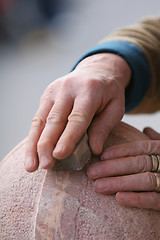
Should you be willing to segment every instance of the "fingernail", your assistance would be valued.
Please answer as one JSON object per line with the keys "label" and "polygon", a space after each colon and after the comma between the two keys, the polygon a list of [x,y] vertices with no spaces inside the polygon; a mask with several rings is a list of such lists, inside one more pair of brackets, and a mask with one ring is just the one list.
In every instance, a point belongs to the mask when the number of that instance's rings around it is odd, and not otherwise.
{"label": "fingernail", "polygon": [[34,166],[34,162],[35,162],[33,157],[30,156],[26,158],[25,163],[25,169],[27,170],[31,170]]}
{"label": "fingernail", "polygon": [[103,149],[103,145],[99,143],[97,143],[94,149],[94,154],[96,155],[100,155],[101,154]]}
{"label": "fingernail", "polygon": [[45,169],[46,168],[50,165],[51,162],[49,158],[45,156],[41,156],[40,159],[40,167]]}
{"label": "fingernail", "polygon": [[106,190],[106,184],[104,184],[104,182],[100,180],[97,180],[95,183],[97,191],[98,190],[104,190],[104,187]]}
{"label": "fingernail", "polygon": [[94,177],[95,178],[99,176],[101,171],[99,166],[90,166],[87,172],[87,173],[89,176],[90,177]]}
{"label": "fingernail", "polygon": [[101,139],[102,138],[100,138],[97,136],[95,137],[90,140],[90,144],[92,151],[95,155],[100,155],[102,153],[103,147],[103,143]]}
{"label": "fingernail", "polygon": [[101,160],[105,160],[112,159],[113,158],[113,154],[111,150],[105,150],[105,151],[101,156]]}
{"label": "fingernail", "polygon": [[118,192],[116,195],[116,197],[119,203],[122,204],[126,204],[126,205],[130,204],[131,200],[131,198],[127,195],[129,194]]}
{"label": "fingernail", "polygon": [[64,146],[62,145],[58,145],[60,144],[56,145],[56,146],[53,152],[53,156],[56,157],[59,155],[61,155],[64,151]]}

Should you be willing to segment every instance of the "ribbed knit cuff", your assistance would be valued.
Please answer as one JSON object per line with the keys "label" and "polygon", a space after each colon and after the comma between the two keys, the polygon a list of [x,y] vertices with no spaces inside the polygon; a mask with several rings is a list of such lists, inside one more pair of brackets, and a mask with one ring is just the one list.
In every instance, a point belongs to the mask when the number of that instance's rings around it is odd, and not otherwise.
{"label": "ribbed knit cuff", "polygon": [[84,54],[77,62],[72,69],[72,71],[74,70],[80,61],[87,57],[95,54],[108,52],[110,53],[114,53],[124,58],[130,66],[132,73],[130,84],[127,86],[125,94],[125,111],[128,112],[135,108],[135,107],[139,105],[146,93],[150,85],[150,71],[148,62],[142,50],[137,46],[129,42],[120,40],[115,40],[113,41],[106,42],[104,43],[96,46],[91,49]]}

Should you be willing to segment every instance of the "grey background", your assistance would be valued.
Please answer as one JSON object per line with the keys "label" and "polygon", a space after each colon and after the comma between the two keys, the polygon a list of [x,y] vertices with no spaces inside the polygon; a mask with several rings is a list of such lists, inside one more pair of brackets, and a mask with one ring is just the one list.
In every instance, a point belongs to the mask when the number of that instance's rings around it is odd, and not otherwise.
{"label": "grey background", "polygon": [[[39,29],[23,37],[15,47],[11,46],[7,48],[0,48],[0,160],[17,144],[27,136],[30,126],[31,120],[38,107],[40,97],[48,84],[69,71],[77,59],[89,48],[95,45],[101,39],[115,29],[124,26],[131,24],[144,17],[150,15],[158,15],[160,11],[160,4],[159,0],[146,0],[132,1],[124,0],[118,1],[114,0],[110,1],[104,0],[86,0],[76,1],[72,0],[74,6],[69,9],[57,18],[57,24],[60,20],[64,24],[57,27],[52,27],[52,30]],[[124,120],[140,129],[147,125],[153,127],[159,131],[160,129],[159,119],[160,113],[151,115],[129,116],[125,116]]]}

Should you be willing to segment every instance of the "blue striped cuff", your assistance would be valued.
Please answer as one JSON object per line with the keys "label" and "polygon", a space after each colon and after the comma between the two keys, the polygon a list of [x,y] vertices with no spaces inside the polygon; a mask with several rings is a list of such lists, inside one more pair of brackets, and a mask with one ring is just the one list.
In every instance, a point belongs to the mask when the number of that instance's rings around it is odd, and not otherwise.
{"label": "blue striped cuff", "polygon": [[77,62],[72,69],[72,72],[81,60],[82,61],[85,58],[94,54],[108,52],[117,54],[123,57],[128,63],[132,71],[132,77],[129,85],[127,86],[125,96],[126,101],[125,102],[125,111],[128,112],[135,108],[135,107],[139,105],[146,93],[150,85],[150,71],[148,62],[142,50],[137,46],[129,42],[120,40],[113,40],[115,41],[106,42],[102,44],[96,46],[91,49],[82,56]]}

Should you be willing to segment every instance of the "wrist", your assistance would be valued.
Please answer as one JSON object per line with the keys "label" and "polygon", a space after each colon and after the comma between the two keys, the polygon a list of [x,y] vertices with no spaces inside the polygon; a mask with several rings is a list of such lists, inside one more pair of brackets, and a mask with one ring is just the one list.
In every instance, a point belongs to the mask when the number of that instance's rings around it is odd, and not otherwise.
{"label": "wrist", "polygon": [[76,67],[76,70],[81,69],[87,69],[85,70],[91,69],[94,71],[101,71],[106,72],[106,80],[110,76],[115,79],[115,78],[118,79],[125,88],[129,83],[131,78],[131,69],[127,62],[124,58],[120,56],[113,53],[99,53],[87,57],[80,62]]}

